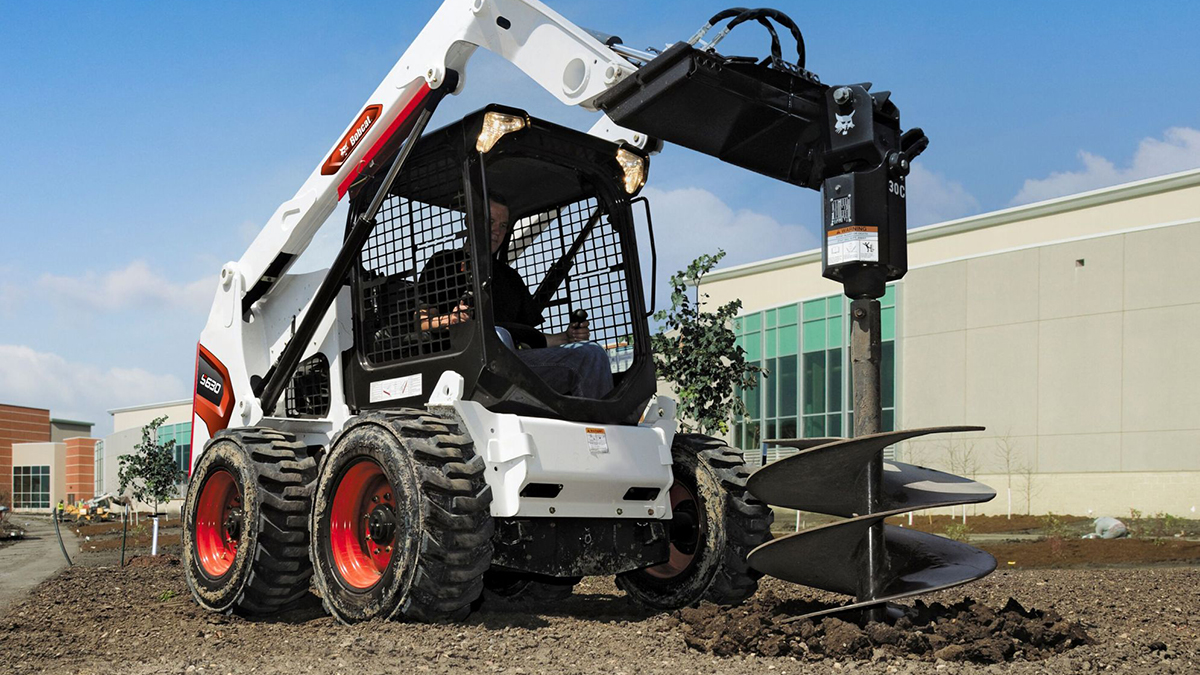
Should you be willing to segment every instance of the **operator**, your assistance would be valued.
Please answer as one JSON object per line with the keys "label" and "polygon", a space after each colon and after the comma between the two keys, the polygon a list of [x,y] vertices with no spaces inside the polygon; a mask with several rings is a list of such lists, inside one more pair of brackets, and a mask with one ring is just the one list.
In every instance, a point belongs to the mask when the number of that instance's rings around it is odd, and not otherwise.
{"label": "operator", "polygon": [[[489,229],[492,260],[492,280],[493,314],[497,332],[505,344],[514,349],[516,341],[526,348],[516,349],[518,357],[552,389],[566,395],[596,399],[601,398],[614,387],[608,354],[598,345],[589,341],[588,321],[573,323],[562,333],[546,334],[536,329],[544,320],[520,274],[497,255],[509,233],[511,226],[507,201],[503,196],[492,194],[489,199]],[[421,330],[441,328],[471,320],[473,311],[469,304],[468,257],[462,249],[437,252],[428,260],[418,280],[418,291],[425,307],[419,313]]]}

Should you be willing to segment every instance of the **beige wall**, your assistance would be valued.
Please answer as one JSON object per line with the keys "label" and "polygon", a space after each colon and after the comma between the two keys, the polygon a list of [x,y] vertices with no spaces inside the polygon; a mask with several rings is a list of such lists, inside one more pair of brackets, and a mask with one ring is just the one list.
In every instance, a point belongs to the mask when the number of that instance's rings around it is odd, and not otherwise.
{"label": "beige wall", "polygon": [[986,432],[956,439],[954,449],[942,441],[910,441],[911,452],[926,463],[946,467],[953,453],[969,453],[976,471],[993,471],[1004,442],[1018,449],[1020,463],[1029,463],[1040,473],[1200,471],[1200,360],[1191,357],[1200,328],[1200,266],[1186,264],[1183,255],[1200,247],[1200,221],[1188,224],[1119,234],[936,265],[911,271],[904,283],[901,426],[905,428],[951,424],[987,425]]}
{"label": "beige wall", "polygon": [[169,418],[164,424],[175,424],[192,422],[192,400],[186,400],[128,409],[119,409],[110,411],[113,415],[113,433],[129,429],[139,429],[159,417],[165,415]]}
{"label": "beige wall", "polygon": [[[57,504],[59,500],[65,499],[66,479],[65,473],[66,455],[66,447],[64,442],[39,442],[37,443],[17,443],[12,446],[13,458],[13,466],[41,466],[46,465],[50,467],[50,499],[51,507]],[[49,509],[32,509],[36,511],[49,511]]]}
{"label": "beige wall", "polygon": [[[907,442],[899,447],[898,459],[977,476],[1000,491],[998,498],[978,512],[1003,513],[1008,476],[1033,472],[1033,512],[1127,515],[1130,508],[1192,517],[1200,499],[1200,362],[1195,356],[1200,321],[1200,170],[910,231],[910,271],[899,284],[897,327],[898,428],[967,424],[987,426],[986,432]],[[778,261],[718,272],[701,289],[719,304],[740,296],[746,312],[839,292],[841,287],[820,277],[820,253],[791,256],[789,266]],[[1014,510],[1024,513],[1024,501],[1014,494]]]}
{"label": "beige wall", "polygon": [[[1200,170],[1196,170],[1034,204],[910,230],[908,252],[910,269],[955,259],[1047,244],[1125,230],[1200,218]],[[722,304],[737,297],[743,299],[745,311],[751,312],[802,299],[840,293],[841,285],[822,278],[820,250],[797,253],[768,261],[719,270],[707,276],[702,285],[715,304]]]}

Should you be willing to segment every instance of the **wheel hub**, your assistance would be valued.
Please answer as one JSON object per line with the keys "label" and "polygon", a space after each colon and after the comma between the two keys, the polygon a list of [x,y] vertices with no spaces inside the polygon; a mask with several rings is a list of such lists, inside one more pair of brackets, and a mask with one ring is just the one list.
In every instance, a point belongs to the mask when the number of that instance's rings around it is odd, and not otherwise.
{"label": "wheel hub", "polygon": [[368,517],[368,529],[369,539],[378,545],[390,543],[395,533],[397,523],[394,512],[389,505],[383,504],[372,510]]}
{"label": "wheel hub", "polygon": [[659,579],[670,579],[680,576],[692,566],[705,534],[705,528],[699,509],[698,500],[690,488],[677,481],[672,487],[669,494],[672,511],[672,518],[669,531],[669,559],[662,564],[646,568],[645,573]]}
{"label": "wheel hub", "polygon": [[670,544],[686,555],[691,555],[695,553],[697,547],[699,531],[699,521],[694,502],[685,502],[674,512],[670,527]]}
{"label": "wheel hub", "polygon": [[226,540],[235,542],[239,540],[241,535],[244,517],[243,510],[238,506],[231,509],[225,520],[224,525],[225,536]]}

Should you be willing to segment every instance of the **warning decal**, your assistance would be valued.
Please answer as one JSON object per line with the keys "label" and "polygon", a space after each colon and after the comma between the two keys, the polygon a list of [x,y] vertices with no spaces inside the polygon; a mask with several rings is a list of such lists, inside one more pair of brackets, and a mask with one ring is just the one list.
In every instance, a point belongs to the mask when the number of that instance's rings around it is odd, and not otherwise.
{"label": "warning decal", "polygon": [[833,265],[852,262],[879,262],[878,247],[878,227],[862,226],[850,226],[826,231],[827,243],[827,265]]}
{"label": "warning decal", "polygon": [[601,428],[592,428],[590,427],[585,429],[589,451],[594,454],[604,454],[609,452],[605,429]]}
{"label": "warning decal", "polygon": [[420,374],[374,382],[370,386],[370,402],[374,403],[418,396],[422,394],[422,383]]}

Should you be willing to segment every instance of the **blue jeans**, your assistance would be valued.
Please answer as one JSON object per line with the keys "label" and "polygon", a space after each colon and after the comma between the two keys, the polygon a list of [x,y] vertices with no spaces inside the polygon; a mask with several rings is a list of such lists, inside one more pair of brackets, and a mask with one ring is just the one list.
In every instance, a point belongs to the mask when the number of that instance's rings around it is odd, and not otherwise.
{"label": "blue jeans", "polygon": [[[603,348],[593,342],[577,342],[555,347],[516,350],[518,357],[551,388],[560,393],[576,397],[600,399],[614,387],[609,356]],[[497,327],[497,332],[502,342],[512,348],[512,339],[507,330]]]}

